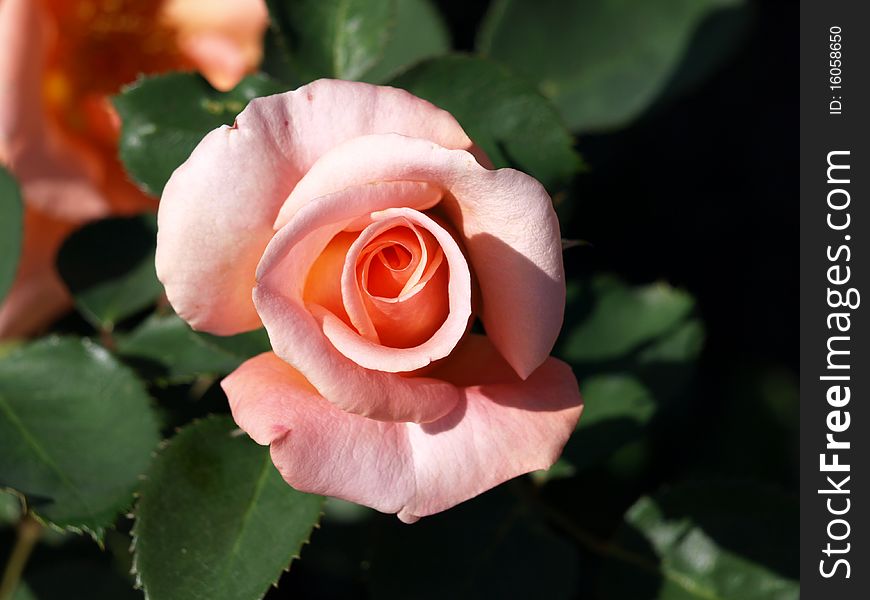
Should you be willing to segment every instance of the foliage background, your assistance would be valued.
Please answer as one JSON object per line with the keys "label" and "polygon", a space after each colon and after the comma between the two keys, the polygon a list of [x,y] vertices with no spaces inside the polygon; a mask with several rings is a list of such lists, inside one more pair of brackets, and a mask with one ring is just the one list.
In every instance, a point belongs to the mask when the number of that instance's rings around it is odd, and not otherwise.
{"label": "foliage background", "polygon": [[[548,474],[514,481],[448,512],[407,528],[390,516],[329,500],[320,527],[267,598],[344,598],[539,597],[550,598],[797,598],[797,364],[798,350],[797,177],[797,9],[786,0],[764,0],[746,4],[745,26],[724,51],[710,23],[695,31],[687,53],[663,92],[629,123],[605,131],[578,131],[575,145],[586,167],[557,198],[565,238],[585,242],[565,251],[570,290],[565,333],[555,352],[574,366],[587,400],[587,412],[561,463]],[[105,535],[103,550],[87,537],[46,529],[24,573],[28,593],[37,598],[141,598],[131,587],[130,520],[122,516]],[[168,373],[124,347],[143,347],[128,333],[150,317],[151,299],[119,328],[115,348],[150,384],[164,432],[212,413],[226,413],[226,402],[213,380],[185,377],[200,366],[176,359]],[[455,50],[471,53],[489,2],[437,2]],[[54,329],[60,333],[95,337],[113,313],[92,296]],[[16,500],[1,495],[0,561],[6,561],[15,537]],[[74,258],[88,255],[83,249],[60,265],[70,283],[89,289]],[[152,598],[191,597],[169,579],[152,585]],[[147,219],[123,225],[126,240],[154,226]],[[719,56],[702,78],[689,76],[710,55]],[[585,350],[607,339],[615,350],[594,355]],[[168,516],[184,501],[181,496],[158,509]],[[640,3],[624,2],[627,20]],[[139,264],[142,256],[131,256],[125,264]],[[237,359],[217,352],[229,365]]]}

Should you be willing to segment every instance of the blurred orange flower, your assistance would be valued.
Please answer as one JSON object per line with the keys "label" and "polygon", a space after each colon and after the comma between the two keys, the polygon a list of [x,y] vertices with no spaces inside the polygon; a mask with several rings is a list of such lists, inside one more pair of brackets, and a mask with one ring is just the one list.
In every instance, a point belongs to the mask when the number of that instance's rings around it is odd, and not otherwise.
{"label": "blurred orange flower", "polygon": [[0,0],[0,162],[16,176],[26,198],[24,246],[15,285],[0,310],[0,338],[29,335],[67,310],[71,300],[53,265],[61,241],[81,223],[110,214],[132,214],[156,208],[156,200],[144,194],[128,180],[116,153],[120,122],[108,98],[140,75],[176,70],[199,70],[217,89],[228,90],[259,63],[268,14],[263,0]]}

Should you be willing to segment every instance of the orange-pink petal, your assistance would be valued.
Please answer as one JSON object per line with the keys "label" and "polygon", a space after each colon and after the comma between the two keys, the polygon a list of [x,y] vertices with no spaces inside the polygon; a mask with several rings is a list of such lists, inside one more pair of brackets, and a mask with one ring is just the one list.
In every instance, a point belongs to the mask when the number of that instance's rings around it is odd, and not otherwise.
{"label": "orange-pink petal", "polygon": [[275,353],[294,367],[325,397],[342,409],[378,420],[423,422],[435,420],[450,411],[458,401],[458,392],[452,384],[423,377],[404,377],[398,374],[365,368],[338,350],[324,331],[334,335],[337,328],[346,324],[324,306],[304,302],[304,293],[311,268],[335,236],[357,222],[362,216],[397,207],[408,210],[428,208],[440,199],[440,190],[416,182],[390,182],[351,187],[327,196],[315,199],[300,210],[290,222],[278,232],[267,248],[258,267],[254,301],[268,333]]}
{"label": "orange-pink petal", "polygon": [[167,0],[162,9],[163,22],[176,32],[180,49],[216,89],[227,90],[235,86],[247,72],[254,70],[262,58],[263,36],[268,25],[268,12],[264,0]]}
{"label": "orange-pink petal", "polygon": [[50,23],[39,2],[32,0],[3,0],[0,4],[0,162],[12,172],[20,184],[28,206],[52,217],[78,223],[108,214],[108,203],[92,183],[90,167],[45,118],[42,110],[43,78]]}
{"label": "orange-pink petal", "polygon": [[[408,372],[423,368],[432,362],[445,357],[453,350],[467,329],[471,312],[471,279],[467,264],[458,245],[448,232],[424,214],[407,208],[391,208],[373,214],[374,222],[360,236],[349,250],[342,277],[342,292],[347,313],[354,325],[365,320],[374,327],[365,298],[358,288],[356,260],[364,246],[385,229],[400,223],[420,226],[435,238],[445,256],[449,270],[449,279],[446,289],[439,289],[433,281],[434,299],[422,289],[412,295],[410,305],[404,309],[399,308],[394,315],[373,313],[385,334],[391,329],[437,328],[429,338],[416,346],[399,348],[382,345],[380,339],[374,341],[352,329],[339,319],[327,319],[323,321],[324,332],[337,350],[363,367],[388,372]],[[439,319],[445,298],[447,303],[447,314],[442,323],[432,323],[431,319]],[[423,300],[422,305],[412,300],[419,294]]]}

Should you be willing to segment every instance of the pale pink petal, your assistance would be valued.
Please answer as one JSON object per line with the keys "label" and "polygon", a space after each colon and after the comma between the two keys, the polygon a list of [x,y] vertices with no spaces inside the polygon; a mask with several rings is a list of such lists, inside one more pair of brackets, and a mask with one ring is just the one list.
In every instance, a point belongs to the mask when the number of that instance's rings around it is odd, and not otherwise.
{"label": "pale pink petal", "polygon": [[302,491],[330,495],[365,504],[386,512],[398,512],[406,499],[414,496],[413,470],[405,425],[378,421],[344,412],[319,396],[300,374],[271,352],[249,359],[222,381],[236,423],[257,442],[264,445],[271,444],[273,461],[289,484]]}
{"label": "pale pink petal", "polygon": [[0,161],[16,176],[28,205],[56,218],[79,222],[105,215],[109,205],[92,183],[87,164],[46,120],[42,110],[43,78],[49,22],[39,2],[31,0],[3,0],[0,4]]}
{"label": "pale pink petal", "polygon": [[524,382],[518,378],[483,337],[472,336],[460,352],[465,371],[475,370],[483,383],[462,388],[463,398],[454,410],[436,422],[425,424],[385,423],[346,413],[319,397],[298,373],[270,352],[247,361],[223,382],[236,422],[261,444],[270,444],[273,461],[289,485],[302,491],[338,497],[394,514],[407,523],[447,509],[520,474],[549,467],[557,458],[574,428],[583,406],[571,368],[555,359],[549,359]]}
{"label": "pale pink petal", "polygon": [[314,198],[351,186],[380,181],[422,181],[441,186],[447,193],[441,204],[464,243],[469,255],[472,270],[480,285],[482,300],[480,315],[489,337],[519,376],[527,377],[547,358],[560,331],[564,312],[565,288],[559,224],[549,196],[541,184],[531,177],[513,169],[487,170],[468,152],[443,148],[430,141],[387,134],[359,137],[344,143],[322,157],[292,191],[275,224],[279,226]]}
{"label": "pale pink petal", "polygon": [[[428,138],[446,147],[469,148],[473,145],[451,115],[401,90],[361,83],[320,79],[293,92],[253,100],[232,125],[210,132],[168,182],[159,208],[157,271],[175,310],[195,328],[226,336],[260,326],[251,299],[256,263],[274,233],[272,226],[282,204],[303,175],[320,156],[342,142],[361,135],[384,132],[395,132]],[[356,157],[362,165],[369,157]]]}
{"label": "pale pink petal", "polygon": [[337,350],[324,333],[324,328],[334,332],[341,319],[317,304],[304,303],[304,292],[310,270],[334,236],[360,220],[361,216],[399,206],[422,210],[435,204],[441,196],[441,191],[425,184],[410,182],[393,182],[352,187],[313,201],[299,211],[295,218],[277,233],[267,248],[259,265],[254,300],[276,354],[300,371],[319,392],[342,409],[378,420],[423,422],[435,420],[448,412],[458,401],[458,391],[450,384],[424,377],[414,378],[364,368]]}
{"label": "pale pink petal", "polygon": [[487,337],[472,334],[432,377],[445,379],[459,386],[463,393],[463,399],[454,411],[437,422],[407,426],[408,438],[413,458],[416,493],[403,507],[397,516],[407,522],[442,511],[521,474],[548,468],[558,459],[565,444],[575,428],[583,407],[576,378],[568,365],[550,356],[524,380],[519,378]]}

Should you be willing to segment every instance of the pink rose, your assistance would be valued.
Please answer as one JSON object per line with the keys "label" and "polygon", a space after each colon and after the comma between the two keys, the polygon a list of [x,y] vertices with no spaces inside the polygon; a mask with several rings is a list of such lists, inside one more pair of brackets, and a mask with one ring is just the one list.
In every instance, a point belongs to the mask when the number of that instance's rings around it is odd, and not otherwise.
{"label": "pink rose", "polygon": [[11,294],[0,307],[0,337],[28,335],[51,322],[70,306],[70,298],[54,267],[56,253],[66,235],[86,221],[112,214],[130,214],[155,209],[156,203],[129,181],[117,157],[118,118],[107,98],[141,75],[181,69],[197,69],[221,90],[231,88],[260,61],[262,37],[268,18],[264,0],[117,0],[109,3],[90,0],[0,0],[0,163],[10,169],[23,188],[26,210],[22,259]]}
{"label": "pink rose", "polygon": [[[513,169],[495,170],[450,114],[404,91],[360,83],[320,80],[292,92],[253,100],[233,125],[210,132],[167,183],[158,215],[157,271],[173,307],[194,328],[225,336],[265,326],[274,350],[246,362],[223,381],[235,421],[258,443],[271,446],[271,458],[287,482],[299,490],[339,497],[390,513],[407,522],[447,509],[517,475],[551,466],[573,430],[583,405],[570,367],[548,356],[562,324],[565,293],[559,226],[548,195],[538,181]],[[480,318],[487,336],[468,333],[473,319]]]}

